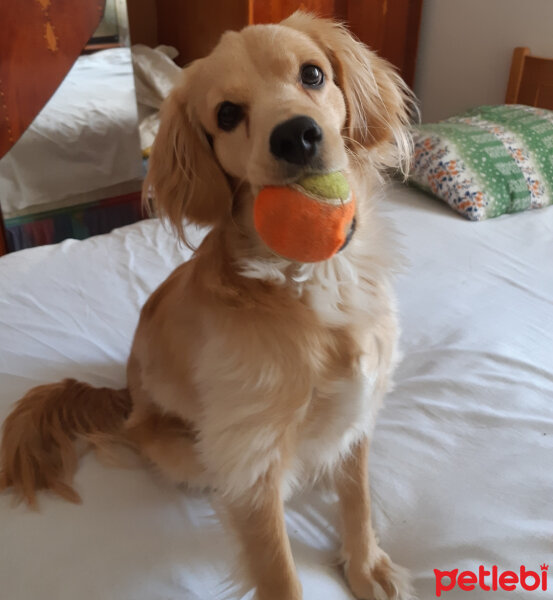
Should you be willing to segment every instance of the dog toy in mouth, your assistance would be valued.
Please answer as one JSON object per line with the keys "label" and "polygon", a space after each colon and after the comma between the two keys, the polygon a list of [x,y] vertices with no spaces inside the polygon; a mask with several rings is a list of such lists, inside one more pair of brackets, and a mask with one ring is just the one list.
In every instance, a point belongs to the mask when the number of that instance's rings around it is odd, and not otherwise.
{"label": "dog toy in mouth", "polygon": [[266,245],[279,255],[298,262],[317,262],[327,260],[347,245],[355,231],[355,198],[344,175],[340,172],[318,175],[310,175],[289,186],[271,186],[263,188],[254,201],[254,224],[257,232]]}

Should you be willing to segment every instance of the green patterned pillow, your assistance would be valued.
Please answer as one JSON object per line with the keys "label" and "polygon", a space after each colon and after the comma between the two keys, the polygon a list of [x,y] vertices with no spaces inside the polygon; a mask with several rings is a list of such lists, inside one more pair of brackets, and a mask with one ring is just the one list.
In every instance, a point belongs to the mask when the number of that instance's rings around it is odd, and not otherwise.
{"label": "green patterned pillow", "polygon": [[414,128],[415,157],[409,179],[411,183],[435,195],[449,204],[452,208],[471,220],[479,220],[549,205],[553,203],[553,111],[518,105],[481,106],[462,114],[437,123],[420,125]]}

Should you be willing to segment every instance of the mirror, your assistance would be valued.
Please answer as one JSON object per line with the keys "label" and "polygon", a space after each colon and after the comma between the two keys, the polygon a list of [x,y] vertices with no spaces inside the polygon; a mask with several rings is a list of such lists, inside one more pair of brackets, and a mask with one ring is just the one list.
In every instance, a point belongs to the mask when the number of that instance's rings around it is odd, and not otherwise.
{"label": "mirror", "polygon": [[[48,243],[54,243],[69,237],[84,238],[137,220],[142,217],[140,194],[143,170],[140,148],[137,110],[126,5],[125,0],[106,0],[102,19],[99,26],[57,89],[16,143],[0,160],[0,205],[4,219],[8,251]],[[51,39],[51,47],[61,47],[62,40]],[[52,31],[56,33],[56,20],[52,17]]]}

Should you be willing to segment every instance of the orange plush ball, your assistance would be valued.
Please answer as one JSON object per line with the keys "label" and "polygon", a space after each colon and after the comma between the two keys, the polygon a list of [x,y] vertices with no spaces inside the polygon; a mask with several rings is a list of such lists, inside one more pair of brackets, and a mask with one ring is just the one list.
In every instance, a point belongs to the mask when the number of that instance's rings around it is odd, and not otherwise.
{"label": "orange plush ball", "polygon": [[329,174],[307,176],[293,185],[280,187],[273,186],[263,188],[256,198],[254,206],[254,224],[257,232],[266,245],[279,255],[292,260],[306,263],[323,261],[329,259],[346,245],[353,234],[355,226],[355,200],[343,173],[327,173]]}

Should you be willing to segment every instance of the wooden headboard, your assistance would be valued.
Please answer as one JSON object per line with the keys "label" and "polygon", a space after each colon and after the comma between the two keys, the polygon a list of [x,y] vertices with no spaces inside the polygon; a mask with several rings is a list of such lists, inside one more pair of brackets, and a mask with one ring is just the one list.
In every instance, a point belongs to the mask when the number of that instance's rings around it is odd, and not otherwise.
{"label": "wooden headboard", "polygon": [[209,53],[223,32],[230,29],[238,30],[249,24],[272,22],[278,22],[299,8],[327,17],[333,17],[348,24],[355,35],[362,41],[396,66],[409,86],[413,85],[419,30],[423,0],[208,0],[127,0],[131,42],[149,45],[166,44],[176,47],[179,52],[178,63],[182,66],[193,60]]}
{"label": "wooden headboard", "polygon": [[516,47],[513,53],[510,75],[506,97],[506,104],[523,104],[553,110],[553,58],[544,58],[532,56],[528,47]]}

